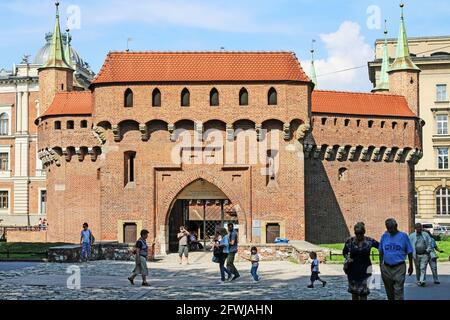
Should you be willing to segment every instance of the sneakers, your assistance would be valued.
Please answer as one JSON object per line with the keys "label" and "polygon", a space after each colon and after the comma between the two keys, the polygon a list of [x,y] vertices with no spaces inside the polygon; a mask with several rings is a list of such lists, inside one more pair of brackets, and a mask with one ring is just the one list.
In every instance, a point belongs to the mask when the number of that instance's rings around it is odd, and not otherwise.
{"label": "sneakers", "polygon": [[315,287],[311,284],[312,285],[308,285],[307,288],[313,288]]}
{"label": "sneakers", "polygon": [[440,282],[439,281],[435,281],[434,284],[440,284]]}
{"label": "sneakers", "polygon": [[150,285],[146,282],[143,282],[142,285],[143,287],[147,287]]}
{"label": "sneakers", "polygon": [[130,277],[126,279],[128,279],[132,285],[134,285],[134,279]]}
{"label": "sneakers", "polygon": [[325,280],[323,283],[323,287],[325,287],[327,283]]}

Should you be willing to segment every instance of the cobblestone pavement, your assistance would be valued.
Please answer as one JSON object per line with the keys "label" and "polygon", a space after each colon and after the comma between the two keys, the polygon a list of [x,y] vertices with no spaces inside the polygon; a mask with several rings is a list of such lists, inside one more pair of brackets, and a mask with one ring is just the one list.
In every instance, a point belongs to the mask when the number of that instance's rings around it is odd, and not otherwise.
{"label": "cobblestone pavement", "polygon": [[[170,255],[159,261],[149,263],[150,273],[149,279],[150,287],[141,287],[139,276],[134,287],[126,280],[134,266],[133,262],[99,261],[82,264],[51,264],[47,263],[16,265],[14,269],[5,263],[0,263],[0,300],[112,300],[193,299],[197,300],[214,299],[234,300],[239,299],[254,300],[271,300],[275,299],[286,300],[348,300],[351,296],[346,292],[347,286],[346,279],[343,274],[341,265],[321,265],[321,277],[328,282],[324,288],[318,282],[315,289],[307,289],[310,267],[289,262],[261,262],[259,274],[264,278],[257,284],[251,280],[248,263],[236,263],[237,268],[241,271],[241,278],[232,283],[220,284],[218,265],[210,261],[211,253],[192,253],[190,265],[184,266],[179,265],[177,256]],[[67,288],[68,267],[80,267],[81,281],[81,288],[73,290]],[[442,295],[433,298],[450,299],[450,276],[449,275],[441,286]],[[378,289],[373,289],[369,299],[386,299],[382,284]],[[406,290],[419,290],[409,278]],[[450,264],[446,265],[447,274],[450,275]],[[413,299],[420,299],[420,295],[412,294]],[[427,290],[433,290],[431,284]],[[379,271],[375,268],[375,274]]]}

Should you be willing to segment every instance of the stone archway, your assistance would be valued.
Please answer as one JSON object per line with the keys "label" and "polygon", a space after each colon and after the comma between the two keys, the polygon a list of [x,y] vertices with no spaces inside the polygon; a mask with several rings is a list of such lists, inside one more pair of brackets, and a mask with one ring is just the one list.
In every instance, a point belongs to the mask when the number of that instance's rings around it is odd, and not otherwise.
{"label": "stone archway", "polygon": [[[228,199],[234,206],[240,226],[240,237],[241,241],[245,242],[247,238],[249,221],[244,208],[240,200],[236,195],[234,191],[215,175],[210,175],[204,172],[199,171],[194,174],[191,173],[181,180],[179,184],[181,187],[174,190],[170,190],[161,200],[159,208],[160,215],[159,222],[160,227],[158,231],[159,235],[161,253],[165,253],[169,252],[169,227],[170,215],[174,206],[180,195],[184,196],[184,198],[189,197],[184,191],[197,181],[203,180],[208,184],[215,187],[215,189],[211,196],[198,194],[198,198],[206,198],[210,197],[215,198],[214,194],[222,194],[224,199]],[[207,199],[211,201],[216,199]]]}

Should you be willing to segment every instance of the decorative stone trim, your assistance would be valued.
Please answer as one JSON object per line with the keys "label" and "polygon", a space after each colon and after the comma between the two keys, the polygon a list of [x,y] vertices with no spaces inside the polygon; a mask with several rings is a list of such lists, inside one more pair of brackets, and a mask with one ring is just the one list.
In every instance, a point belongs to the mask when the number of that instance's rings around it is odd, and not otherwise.
{"label": "decorative stone trim", "polygon": [[344,161],[360,161],[367,162],[371,161],[378,162],[382,161],[389,162],[394,162],[402,163],[406,162],[415,165],[418,163],[423,156],[423,151],[418,149],[409,148],[405,148],[397,150],[395,147],[376,147],[370,146],[366,147],[356,146],[341,146],[333,147],[324,145],[304,144],[304,155],[305,159],[311,159],[333,161],[333,160]]}
{"label": "decorative stone trim", "polygon": [[301,142],[305,139],[311,130],[311,126],[308,124],[304,124],[300,125],[296,132],[296,139],[300,141]]}
{"label": "decorative stone trim", "polygon": [[198,139],[198,141],[203,141],[203,132],[204,128],[203,127],[203,123],[201,122],[196,122],[194,125],[194,129],[197,135]]}
{"label": "decorative stone trim", "polygon": [[255,128],[257,139],[257,141],[261,141],[263,139],[263,135],[262,124],[255,124]]}
{"label": "decorative stone trim", "polygon": [[235,135],[234,129],[234,125],[232,124],[227,124],[226,127],[227,140],[230,141],[234,141],[234,133]]}
{"label": "decorative stone trim", "polygon": [[65,158],[68,163],[71,159],[72,155],[72,150],[69,148],[62,148],[62,152],[65,157]]}
{"label": "decorative stone trim", "polygon": [[91,157],[91,159],[94,163],[95,162],[98,156],[97,149],[95,148],[88,148],[88,153]]}
{"label": "decorative stone trim", "polygon": [[117,125],[113,125],[111,126],[114,137],[115,142],[119,142],[121,140],[121,136],[120,127]]}
{"label": "decorative stone trim", "polygon": [[173,124],[168,124],[168,129],[170,136],[170,141],[174,142],[176,141],[175,132],[175,125]]}
{"label": "decorative stone trim", "polygon": [[285,123],[283,126],[284,138],[284,140],[288,141],[291,138],[290,125],[289,123]]}
{"label": "decorative stone trim", "polygon": [[102,144],[105,144],[107,139],[106,138],[106,131],[104,128],[96,126],[94,126],[92,130],[92,133],[97,140]]}
{"label": "decorative stone trim", "polygon": [[75,152],[78,157],[79,162],[80,161],[83,161],[85,156],[85,152],[84,148],[81,148],[77,147],[76,149],[75,147]]}
{"label": "decorative stone trim", "polygon": [[149,133],[148,128],[146,124],[140,124],[139,126],[139,130],[141,133],[141,137],[142,141],[148,141],[149,139]]}

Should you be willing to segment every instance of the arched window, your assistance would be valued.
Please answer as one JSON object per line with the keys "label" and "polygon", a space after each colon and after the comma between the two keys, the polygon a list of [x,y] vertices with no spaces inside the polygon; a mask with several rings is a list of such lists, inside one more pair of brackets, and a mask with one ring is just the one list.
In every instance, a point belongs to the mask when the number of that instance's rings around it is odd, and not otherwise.
{"label": "arched window", "polygon": [[133,93],[131,89],[127,89],[125,92],[124,97],[124,106],[128,108],[133,107]]}
{"label": "arched window", "polygon": [[338,180],[341,181],[347,181],[348,173],[348,169],[346,168],[340,168],[338,172]]}
{"label": "arched window", "polygon": [[54,129],[57,130],[61,130],[61,121],[55,121],[54,125]]}
{"label": "arched window", "polygon": [[9,115],[6,113],[2,113],[0,116],[0,135],[4,136],[5,135],[9,135]]}
{"label": "arched window", "polygon": [[188,89],[186,88],[182,90],[181,97],[181,106],[186,107],[190,106],[190,93]]}
{"label": "arched window", "polygon": [[436,201],[437,215],[446,215],[450,213],[449,206],[450,208],[450,192],[449,188],[439,188],[436,192]]}
{"label": "arched window", "polygon": [[217,89],[213,88],[210,93],[210,106],[219,106],[219,93]]}
{"label": "arched window", "polygon": [[248,106],[249,103],[248,91],[244,88],[243,87],[240,91],[239,96],[239,105],[242,106]]}
{"label": "arched window", "polygon": [[268,93],[268,105],[277,105],[277,90],[276,92],[275,88],[271,88]]}
{"label": "arched window", "polygon": [[155,107],[161,107],[161,93],[159,89],[157,88],[156,87],[153,91],[152,96],[152,106]]}

